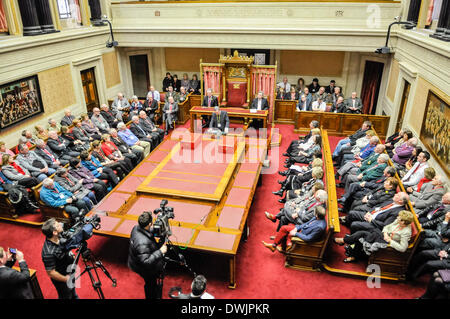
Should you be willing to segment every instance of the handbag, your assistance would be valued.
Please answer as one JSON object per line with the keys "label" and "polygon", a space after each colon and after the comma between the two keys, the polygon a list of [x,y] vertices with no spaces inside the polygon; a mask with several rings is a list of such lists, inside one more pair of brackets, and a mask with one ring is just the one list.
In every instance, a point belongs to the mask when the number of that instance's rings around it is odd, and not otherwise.
{"label": "handbag", "polygon": [[440,269],[442,270],[438,270],[439,275],[442,279],[444,283],[450,283],[450,269]]}

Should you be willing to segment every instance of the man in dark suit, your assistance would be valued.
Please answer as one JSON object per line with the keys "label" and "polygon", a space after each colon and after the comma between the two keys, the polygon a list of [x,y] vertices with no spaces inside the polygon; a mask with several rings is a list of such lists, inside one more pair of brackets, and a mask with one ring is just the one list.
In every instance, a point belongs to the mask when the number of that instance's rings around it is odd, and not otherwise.
{"label": "man in dark suit", "polygon": [[71,116],[71,110],[67,109],[64,113],[65,115],[61,120],[61,126],[70,126],[75,118],[72,114]]}
{"label": "man in dark suit", "polygon": [[167,71],[166,76],[163,80],[163,91],[166,92],[168,91],[168,87],[171,86],[173,86],[174,81],[169,71],[168,73]]}
{"label": "man in dark suit", "polygon": [[302,94],[300,99],[296,107],[297,107],[297,110],[302,111],[312,111],[311,100],[308,100],[305,94]]}
{"label": "man in dark suit", "polygon": [[134,115],[132,118],[132,123],[131,123],[129,128],[132,133],[140,140],[145,141],[151,144],[152,146],[152,150],[158,145],[159,139],[157,136],[152,136],[142,125],[138,116]]}
{"label": "man in dark suit", "polygon": [[154,121],[155,115],[156,117],[156,112],[158,109],[158,102],[155,98],[154,100],[151,93],[149,93],[145,102],[144,101],[143,109],[146,113],[150,120]]}
{"label": "man in dark suit", "polygon": [[344,102],[344,98],[341,96],[337,99],[336,103],[333,104],[330,110],[330,112],[339,113],[344,113],[346,106]]}
{"label": "man in dark suit", "polygon": [[113,114],[110,110],[108,105],[104,104],[102,104],[101,107],[101,111],[100,113],[107,122],[110,127],[117,128],[117,123],[118,125],[119,121]]}
{"label": "man in dark suit", "polygon": [[208,132],[215,134],[219,133],[223,134],[227,134],[228,133],[229,125],[229,120],[228,113],[225,111],[221,111],[219,107],[217,105],[215,108],[215,112],[212,114]]}
{"label": "man in dark suit", "polygon": [[[3,247],[0,247],[0,299],[32,299],[31,291],[29,289],[27,285],[30,279],[30,273],[22,252],[16,251],[15,258],[9,251],[5,251]],[[20,268],[20,272],[11,268],[17,259]]]}
{"label": "man in dark suit", "polygon": [[60,160],[56,154],[49,148],[43,140],[39,139],[37,141],[36,147],[34,150],[35,153],[43,159],[44,159],[48,166],[55,169],[64,166],[70,162],[67,160],[62,159]]}
{"label": "man in dark suit", "polygon": [[140,111],[139,114],[139,122],[141,125],[150,135],[155,136],[158,140],[158,144],[161,143],[164,138],[164,130],[161,129],[155,126],[153,122],[147,115],[145,111]]}
{"label": "man in dark suit", "polygon": [[124,156],[131,159],[133,164],[136,165],[140,162],[141,162],[144,157],[144,152],[140,150],[137,148],[130,148],[128,144],[119,136],[117,130],[115,129],[110,129],[110,133],[109,131],[111,141],[116,145]]}
{"label": "man in dark suit", "polygon": [[178,108],[178,103],[174,101],[174,97],[169,97],[163,108],[163,120],[165,124],[165,133],[167,136],[169,128],[172,129],[174,128],[174,125],[177,120]]}
{"label": "man in dark suit", "polygon": [[331,80],[330,83],[330,85],[325,87],[325,92],[329,94],[333,94],[334,93],[334,89],[336,86],[335,80]]}
{"label": "man in dark suit", "polygon": [[[269,109],[269,105],[267,99],[263,97],[263,92],[259,91],[256,98],[252,101],[250,108],[251,109],[256,109],[257,111],[262,110],[267,110]],[[261,127],[262,127],[262,121],[264,120],[254,119],[252,123],[254,128],[257,129]]]}
{"label": "man in dark suit", "polygon": [[[202,105],[202,107],[214,107],[219,105],[217,97],[216,98],[213,94],[212,96],[212,89],[210,88],[209,87],[206,91],[206,95],[203,100]],[[210,122],[211,118],[210,116],[205,116],[204,118],[203,116],[204,122],[202,126],[203,127],[208,127]]]}
{"label": "man in dark suit", "polygon": [[71,151],[68,147],[70,142],[59,137],[57,133],[54,131],[50,131],[48,135],[50,136],[47,140],[47,146],[59,157],[57,158],[63,159],[69,161],[71,158],[79,156],[80,154],[79,152]]}
{"label": "man in dark suit", "polygon": [[362,113],[362,109],[363,107],[361,99],[357,97],[357,93],[356,92],[352,92],[351,98],[345,100],[346,110],[345,108],[345,113],[361,114]]}

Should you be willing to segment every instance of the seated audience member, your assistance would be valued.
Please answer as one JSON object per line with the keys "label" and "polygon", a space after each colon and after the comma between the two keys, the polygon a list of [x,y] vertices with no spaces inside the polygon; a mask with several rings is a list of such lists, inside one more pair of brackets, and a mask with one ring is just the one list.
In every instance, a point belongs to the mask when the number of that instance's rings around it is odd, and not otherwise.
{"label": "seated audience member", "polygon": [[168,91],[168,87],[173,85],[173,79],[170,73],[171,72],[167,72],[165,78],[163,80],[162,85],[163,83],[162,89],[163,87],[163,92],[167,92]]}
{"label": "seated audience member", "polygon": [[282,227],[279,232],[275,236],[273,244],[267,243],[263,241],[262,244],[273,252],[277,250],[281,252],[283,251],[281,246],[283,241],[286,240],[286,251],[290,250],[292,246],[292,237],[297,237],[301,239],[306,242],[313,242],[321,239],[326,229],[326,220],[325,222],[326,213],[325,208],[321,206],[315,206],[315,216],[309,221],[300,225],[289,224]]}
{"label": "seated audience member", "polygon": [[325,92],[325,87],[321,86],[323,87],[320,87],[319,91],[315,93],[313,97],[313,101],[317,101],[320,97],[321,101],[322,101],[326,103],[329,99],[329,94]]}
{"label": "seated audience member", "polygon": [[120,179],[124,179],[126,176],[132,169],[131,163],[128,163],[123,160],[113,160],[107,157],[101,148],[100,141],[94,141],[92,144],[91,156],[99,161],[102,166],[106,168],[110,168]]}
{"label": "seated audience member", "polygon": [[27,141],[27,145],[30,147],[36,144],[36,140],[33,136],[31,131],[29,130],[23,130],[21,134]]}
{"label": "seated audience member", "polygon": [[152,96],[153,100],[156,100],[156,102],[160,102],[160,95],[159,91],[155,90],[154,86],[150,86],[149,91],[147,94],[147,96]]}
{"label": "seated audience member", "polygon": [[154,124],[154,122],[149,118],[145,112],[146,111],[141,111],[139,114],[139,122],[144,129],[153,137],[157,137],[157,144],[159,144],[163,141],[165,132]]}
{"label": "seated audience member", "polygon": [[441,201],[442,197],[445,193],[444,183],[440,175],[436,175],[431,182],[426,183],[422,185],[420,191],[414,191],[409,195],[411,204],[415,208],[413,209],[422,210],[436,204]]}
{"label": "seated audience member", "polygon": [[130,104],[128,100],[129,99],[126,99],[122,93],[118,93],[116,98],[114,100],[111,105],[111,111],[114,115],[119,121],[123,121],[121,120],[128,121],[125,119],[123,119],[123,114],[124,112],[129,110],[130,108]]}
{"label": "seated audience member", "polygon": [[430,155],[427,151],[423,151],[417,156],[417,160],[413,167],[406,173],[402,179],[402,182],[405,188],[406,187],[417,185],[420,180],[424,177],[424,171],[428,166],[428,160],[430,159]]}
{"label": "seated audience member", "polygon": [[[31,278],[27,263],[25,261],[23,252],[17,250],[15,255],[13,255],[2,247],[0,247],[0,299],[5,301],[8,299],[33,299],[29,286]],[[12,269],[16,261],[17,259],[20,270]]]}
{"label": "seated audience member", "polygon": [[355,182],[350,184],[347,192],[339,199],[338,198],[338,203],[342,204],[344,208],[338,210],[346,212],[349,211],[352,205],[355,200],[361,200],[365,196],[371,192],[380,188],[384,187],[384,183],[387,179],[391,177],[395,177],[396,170],[391,166],[387,166],[384,170],[382,175],[379,179],[371,181]]}
{"label": "seated audience member", "polygon": [[26,137],[22,136],[19,139],[18,144],[15,148],[14,150],[15,154],[18,154],[19,152],[19,146],[25,145],[26,146],[29,148],[30,148],[34,145],[28,141]]}
{"label": "seated audience member", "polygon": [[64,210],[70,215],[72,220],[73,220],[84,215],[88,212],[88,208],[85,202],[76,198],[73,194],[65,189],[56,182],[49,178],[43,179],[43,184],[40,193],[40,199],[47,205],[51,207],[64,207]]}
{"label": "seated audience member", "polygon": [[58,133],[60,131],[60,127],[61,125],[57,123],[55,119],[51,118],[48,121],[48,129],[49,133],[51,131],[56,131]]}
{"label": "seated audience member", "polygon": [[443,278],[445,277],[441,274],[450,275],[450,271],[448,268],[440,271],[434,272],[432,277],[431,277],[426,290],[424,294],[417,299],[448,299],[450,294],[450,284],[447,277]]}
{"label": "seated audience member", "polygon": [[[315,184],[316,181],[322,179],[323,175],[323,171],[322,167],[323,163],[320,159],[316,158],[313,162],[312,166],[311,171],[303,175],[296,176],[294,175],[289,176],[285,181],[278,181],[281,185],[281,189],[277,192],[272,193],[282,197],[285,190],[291,190],[302,189],[302,194]],[[303,184],[306,187],[302,188]]]}
{"label": "seated audience member", "polygon": [[311,105],[312,111],[316,111],[325,112],[326,110],[326,104],[322,99],[321,97],[318,97],[316,101],[313,101]]}
{"label": "seated audience member", "polygon": [[276,87],[283,88],[284,92],[290,92],[291,85],[290,84],[289,82],[288,84],[288,80],[286,76],[284,78],[283,76],[283,81],[278,83]]}
{"label": "seated audience member", "polygon": [[329,85],[325,87],[325,92],[328,94],[333,94],[335,90],[336,86],[336,84],[335,80],[331,80]]}
{"label": "seated audience member", "polygon": [[97,203],[107,194],[107,185],[102,180],[95,177],[86,167],[82,166],[79,158],[74,158],[70,160],[70,168],[68,172],[74,178],[82,181],[83,187],[89,190],[94,192]]}
{"label": "seated audience member", "polygon": [[163,108],[163,121],[165,124],[165,134],[167,135],[169,129],[173,129],[176,121],[177,121],[178,107],[178,103],[174,100],[173,96],[170,96],[165,104]]}
{"label": "seated audience member", "polygon": [[[343,167],[347,165],[348,168],[348,163],[358,163],[362,160],[356,159],[351,161],[349,160],[353,159],[351,154],[358,155],[361,151],[361,149],[367,146],[370,142],[371,138],[375,136],[375,132],[372,130],[367,130],[366,135],[356,140],[355,145],[351,148],[347,147],[343,147],[337,156],[335,156],[334,161],[336,162],[336,166]],[[383,149],[380,153],[384,151],[384,145],[378,144],[375,148],[381,148]],[[347,157],[345,161],[343,160],[344,156]],[[372,153],[366,158],[369,158],[373,153]],[[349,167],[353,167],[352,165]]]}
{"label": "seated audience member", "polygon": [[427,183],[431,182],[436,175],[436,173],[435,169],[431,167],[427,167],[424,171],[424,176],[416,185],[407,187],[406,188],[407,193],[411,194],[411,193],[415,192],[419,192],[421,191],[421,187],[425,185]]}
{"label": "seated audience member", "polygon": [[299,100],[297,105],[296,108],[297,111],[312,111],[311,102],[312,101],[308,100],[305,94],[301,94],[300,100]]}
{"label": "seated audience member", "polygon": [[[402,129],[398,132],[396,132],[387,138],[385,142],[386,151],[391,158],[393,154],[392,152],[395,147],[395,144],[403,139],[405,139],[405,129]],[[412,132],[410,137],[406,136],[406,140],[412,137]]]}
{"label": "seated audience member", "polygon": [[[212,89],[210,88],[207,89],[206,90],[206,94],[204,98],[202,103],[202,107],[212,107],[219,106],[218,98],[213,95],[212,94]],[[210,118],[212,117],[208,116],[202,116],[202,122],[203,120],[202,128],[209,127]]]}
{"label": "seated audience member", "polygon": [[174,74],[173,77],[173,90],[178,93],[179,92],[180,92],[181,85],[181,81],[178,78],[177,74]]}
{"label": "seated audience member", "polygon": [[412,152],[411,156],[410,157],[407,161],[404,166],[400,166],[398,163],[399,171],[398,169],[398,174],[400,178],[403,178],[410,169],[416,164],[417,160],[419,154],[423,152],[423,150],[421,146],[417,145]]}
{"label": "seated audience member", "polygon": [[[343,180],[341,184],[345,183],[345,191],[347,192],[351,183],[356,182],[376,180],[382,176],[385,168],[387,167],[389,158],[387,154],[380,154],[377,159],[376,163],[367,167],[367,168],[363,170],[359,169],[356,174],[352,174],[348,173],[346,176],[345,181]],[[337,187],[342,187],[342,185],[337,185]]]}
{"label": "seated audience member", "polygon": [[[336,163],[337,161],[336,167],[340,167],[344,166],[347,162],[355,160],[358,161],[362,161],[370,156],[374,151],[379,142],[379,138],[376,136],[372,136],[370,139],[368,144],[367,144],[362,148],[358,151],[355,147],[355,146],[351,149],[349,153],[348,153],[344,150],[343,149],[340,153],[341,157],[341,161],[342,162],[338,163],[339,157],[336,158]],[[353,152],[353,150],[356,150],[356,153]]]}
{"label": "seated audience member", "polygon": [[291,165],[295,163],[305,163],[303,164],[309,163],[312,159],[313,155],[317,153],[321,150],[321,140],[322,140],[320,135],[314,135],[313,139],[313,143],[310,148],[309,148],[305,151],[300,150],[297,156],[293,156],[286,160],[287,162],[288,163],[284,166],[287,168]]}
{"label": "seated audience member", "polygon": [[306,97],[307,100],[309,104],[311,104],[313,100],[313,96],[310,92],[308,87],[305,87],[303,91],[303,93]]}
{"label": "seated audience member", "polygon": [[60,138],[68,142],[69,143],[65,143],[69,149],[69,150],[74,152],[78,152],[78,153],[84,150],[88,150],[89,148],[89,141],[84,142],[80,140],[76,139],[76,138],[73,133],[69,131],[68,127],[64,126],[61,126],[61,133]]}
{"label": "seated audience member", "polygon": [[278,88],[277,92],[276,99],[283,100],[287,99],[286,98],[286,91],[285,93],[283,88]]}
{"label": "seated audience member", "polygon": [[92,123],[97,127],[101,134],[107,133],[110,128],[110,127],[108,123],[105,118],[101,115],[101,112],[99,108],[95,107],[94,109],[93,107],[93,114],[91,118]]}
{"label": "seated audience member", "polygon": [[440,249],[444,248],[450,239],[450,227],[449,223],[450,219],[450,191],[442,197],[442,202],[430,207],[430,209],[425,210],[422,214],[418,216],[422,227],[424,229],[423,233],[422,240],[419,244],[418,250],[431,249],[439,248]]}
{"label": "seated audience member", "polygon": [[126,126],[123,122],[122,122],[117,125],[118,131],[118,136],[132,149],[138,149],[138,150],[143,152],[145,157],[150,153],[151,149],[151,143],[144,141],[140,141]]}
{"label": "seated audience member", "polygon": [[401,168],[405,164],[412,154],[413,151],[417,144],[417,139],[413,137],[413,138],[408,139],[408,141],[399,146],[400,147],[395,148],[393,152],[394,154],[392,158],[393,163],[396,168],[397,169]]}
{"label": "seated audience member", "polygon": [[48,167],[47,162],[39,156],[33,151],[29,151],[28,147],[25,145],[19,145],[19,153],[16,158],[17,163],[22,167],[26,168],[30,172],[32,176],[37,178],[41,182],[47,177],[55,173],[55,169]]}
{"label": "seated audience member", "polygon": [[312,82],[308,87],[310,93],[313,94],[317,93],[319,91],[320,87],[319,80],[316,78],[315,77],[312,81]]}
{"label": "seated audience member", "polygon": [[89,136],[90,140],[90,141],[95,140],[100,140],[101,138],[101,133],[99,129],[91,120],[88,115],[88,114],[85,113],[80,116],[82,123],[81,121],[81,126],[85,133]]}
{"label": "seated audience member", "polygon": [[71,193],[80,201],[84,201],[88,212],[92,209],[92,208],[97,202],[94,192],[88,189],[83,186],[83,179],[78,179],[74,176],[68,173],[66,168],[60,167],[62,168],[58,168],[55,174],[54,181],[58,183],[62,187]]}
{"label": "seated audience member", "polygon": [[80,119],[76,119],[71,123],[73,123],[72,134],[75,139],[80,141],[85,145],[89,145],[90,142],[94,140],[94,138],[89,136],[89,135],[82,126],[82,123]]}
{"label": "seated audience member", "polygon": [[193,280],[191,286],[191,293],[189,294],[185,294],[179,293],[179,295],[174,295],[169,292],[169,295],[171,299],[216,299],[212,295],[206,292],[206,285],[207,281],[205,277],[202,275],[197,275]]}
{"label": "seated audience member", "polygon": [[35,128],[36,133],[36,137],[39,139],[46,140],[48,137],[48,130],[46,130],[43,126],[39,125],[36,125]]}
{"label": "seated audience member", "polygon": [[70,126],[75,118],[76,117],[71,114],[71,110],[70,109],[66,109],[64,112],[64,116],[61,120],[60,122],[61,126]]}
{"label": "seated audience member", "polygon": [[277,200],[281,203],[285,204],[289,202],[293,202],[297,204],[312,198],[317,191],[322,189],[323,191],[324,187],[323,181],[319,180],[317,180],[314,184],[308,191],[302,193],[303,189],[289,190],[291,191],[286,192],[286,197],[283,199]]}
{"label": "seated audience member", "polygon": [[[330,94],[329,102],[333,104],[334,105],[336,105],[340,96],[342,99],[342,103],[344,100],[344,95],[342,94],[341,87],[336,86]],[[343,112],[339,112],[337,113],[341,113]],[[344,109],[343,107],[342,109]]]}
{"label": "seated audience member", "polygon": [[371,211],[367,212],[361,212],[353,211],[353,213],[343,217],[339,217],[339,220],[345,225],[349,226],[352,234],[359,230],[366,230],[381,229],[385,226],[393,222],[397,218],[398,212],[408,208],[407,205],[409,197],[405,192],[400,192],[395,194],[391,202],[381,207],[377,207]]}
{"label": "seated audience member", "polygon": [[25,167],[21,167],[16,161],[15,163],[14,157],[7,154],[2,154],[2,173],[10,180],[17,183],[19,185],[23,186],[27,188],[31,188],[39,184],[39,180],[31,175],[31,174]]}
{"label": "seated audience member", "polygon": [[184,87],[187,93],[191,92],[190,91],[190,82],[188,76],[188,75],[189,74],[185,73],[184,72],[183,77],[181,80],[180,87],[180,93],[181,91],[181,87]]}
{"label": "seated audience member", "polygon": [[283,156],[289,156],[289,155],[292,151],[297,149],[300,144],[304,143],[310,139],[313,133],[312,132],[313,129],[319,128],[319,122],[315,120],[314,120],[309,123],[310,130],[308,134],[302,137],[300,135],[298,140],[293,140],[290,144],[289,146],[283,154]]}
{"label": "seated audience member", "polygon": [[[104,134],[102,137],[101,148],[103,152],[109,159],[115,161],[115,160],[119,161],[122,160],[127,163],[126,164],[130,172],[137,163],[135,164],[136,157],[132,152],[128,153],[128,149],[127,148],[127,153],[123,154],[120,150],[118,146],[114,144],[115,143],[111,141],[111,136],[108,134]],[[124,156],[128,154],[132,156]]]}
{"label": "seated audience member", "polygon": [[110,127],[116,128],[118,123],[121,121],[116,117],[114,115],[107,104],[102,104],[100,113],[103,118],[105,119],[109,126]]}
{"label": "seated audience member", "polygon": [[6,192],[8,198],[10,202],[14,207],[15,213],[11,214],[13,218],[17,218],[18,214],[31,213],[36,213],[40,212],[38,205],[30,198],[27,189],[23,186],[19,185],[17,181],[10,180],[2,171],[2,167],[0,165],[0,192]]}
{"label": "seated audience member", "polygon": [[315,213],[314,207],[318,206],[322,206],[325,208],[328,197],[326,191],[322,190],[317,190],[312,197],[306,198],[303,202],[295,204],[295,200],[293,201],[293,205],[286,205],[282,208],[278,214],[274,216],[265,211],[265,217],[274,222],[279,221],[277,228],[277,233],[281,228],[281,227],[290,224],[288,223],[293,223],[297,225],[300,225],[307,222],[313,218]]}
{"label": "seated audience member", "polygon": [[215,110],[212,114],[209,126],[208,133],[218,135],[227,134],[229,129],[229,119],[228,114],[227,112],[222,110],[217,106],[216,105]]}
{"label": "seated audience member", "polygon": [[181,86],[180,89],[179,98],[179,102],[181,103],[185,101],[188,97],[188,92],[187,92],[185,87],[183,86]]}
{"label": "seated audience member", "polygon": [[178,103],[179,101],[179,94],[175,91],[174,90],[172,86],[170,86],[169,85],[168,90],[165,94],[165,101],[168,101],[169,98],[172,97],[174,101]]}
{"label": "seated audience member", "polygon": [[366,121],[361,125],[363,126],[359,129],[352,135],[339,141],[332,155],[335,157],[338,155],[342,147],[347,147],[347,148],[351,147],[355,144],[357,139],[365,135],[367,130],[371,129],[372,124],[370,121]]}
{"label": "seated audience member", "polygon": [[363,107],[361,99],[357,97],[357,93],[356,92],[352,92],[351,97],[346,100],[345,101],[346,108],[344,112],[347,113],[357,114],[361,114],[362,113],[362,109]]}
{"label": "seated audience member", "polygon": [[198,95],[200,95],[200,91],[201,85],[196,74],[193,74],[192,79],[190,81],[190,92],[193,92],[193,94]]}
{"label": "seated audience member", "polygon": [[34,150],[35,153],[45,161],[50,168],[56,169],[60,167],[64,166],[68,164],[68,161],[63,159],[59,160],[58,156],[49,148],[43,140],[39,139],[37,141],[36,147]]}
{"label": "seated audience member", "polygon": [[80,154],[81,164],[89,170],[90,170],[93,175],[97,178],[102,180],[106,180],[114,187],[120,182],[118,177],[111,168],[103,166],[98,159],[97,159],[88,152],[84,151]]}
{"label": "seated audience member", "polygon": [[291,87],[289,92],[285,94],[285,99],[288,100],[298,100],[299,98],[299,94],[295,89],[294,87]]}
{"label": "seated audience member", "polygon": [[[314,158],[312,162],[305,166],[294,165],[290,166],[287,170],[278,172],[280,175],[285,176],[288,178],[300,178],[305,180],[306,181],[310,179],[311,178],[312,168],[315,167],[322,167],[323,163],[322,159],[314,156]],[[282,184],[283,182],[282,181],[278,181],[278,183]]]}
{"label": "seated audience member", "polygon": [[335,238],[335,242],[340,245],[347,244],[346,249],[346,254],[348,257],[344,259],[345,263],[355,262],[357,260],[369,256],[380,249],[391,247],[395,250],[401,252],[405,252],[408,247],[412,232],[411,225],[414,219],[413,214],[409,211],[405,210],[401,210],[396,218],[382,228],[363,229],[356,232],[343,238]]}
{"label": "seated audience member", "polygon": [[250,109],[263,110],[267,110],[269,109],[269,105],[267,100],[264,96],[262,91],[259,91],[256,98],[254,98],[250,106]]}
{"label": "seated audience member", "polygon": [[155,120],[156,113],[158,109],[159,105],[158,106],[158,101],[154,99],[150,93],[149,91],[149,95],[148,93],[145,103],[144,101],[143,109],[146,113],[149,118],[153,121]]}
{"label": "seated audience member", "polygon": [[331,107],[330,112],[337,113],[344,113],[345,109],[345,107],[344,98],[341,96],[339,96],[335,104],[334,102]]}
{"label": "seated audience member", "polygon": [[305,80],[301,77],[297,80],[297,84],[296,88],[299,93],[303,92],[303,91],[305,87]]}
{"label": "seated audience member", "polygon": [[358,154],[361,150],[363,148],[369,144],[372,137],[377,135],[376,134],[373,130],[368,130],[366,133],[366,135],[356,140],[356,142],[354,146],[352,147],[351,152],[351,153],[356,154]]}
{"label": "seated audience member", "polygon": [[1,141],[0,142],[0,155],[7,154],[11,156],[15,156],[16,154],[10,150],[11,149],[6,148],[5,142]]}
{"label": "seated audience member", "polygon": [[131,116],[138,115],[139,113],[143,108],[143,107],[142,103],[141,103],[136,95],[133,95],[131,99],[132,100],[130,108],[130,112],[129,116]]}
{"label": "seated audience member", "polygon": [[119,149],[124,156],[130,158],[133,164],[133,166],[135,166],[140,162],[141,162],[144,157],[144,148],[137,145],[130,147],[118,134],[116,129],[110,129],[110,139],[112,143],[119,148]]}
{"label": "seated audience member", "polygon": [[[396,193],[396,190],[399,184],[397,179],[395,177],[391,177],[386,179],[383,185],[373,190],[368,193],[360,200],[355,200],[352,204],[349,214],[354,211],[360,211],[365,213],[372,210],[376,207],[380,207],[384,206],[386,202],[392,202],[393,197]],[[346,213],[348,211],[343,211]]]}
{"label": "seated audience member", "polygon": [[450,211],[450,192],[447,192],[442,196],[441,201],[433,204],[422,209],[415,209],[418,219],[424,229],[435,229],[437,225],[444,220],[446,213]]}
{"label": "seated audience member", "polygon": [[160,138],[158,134],[152,134],[152,132],[147,131],[147,130],[140,121],[140,120],[139,116],[135,115],[132,118],[132,122],[129,127],[130,131],[141,141],[145,141],[151,144],[152,151],[159,143]]}

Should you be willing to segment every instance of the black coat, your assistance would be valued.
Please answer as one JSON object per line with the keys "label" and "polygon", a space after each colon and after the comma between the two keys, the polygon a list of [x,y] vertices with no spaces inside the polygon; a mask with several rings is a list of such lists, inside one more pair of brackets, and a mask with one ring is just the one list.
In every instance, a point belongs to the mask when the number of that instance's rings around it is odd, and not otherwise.
{"label": "black coat", "polygon": [[128,265],[129,268],[143,277],[154,276],[161,272],[164,264],[162,252],[159,250],[159,246],[150,232],[142,228],[137,224],[132,230],[130,238]]}
{"label": "black coat", "polygon": [[20,272],[11,268],[12,264],[11,262],[8,262],[5,267],[0,268],[0,300],[5,299],[32,299],[32,295],[28,285],[30,278],[30,273],[27,265],[25,261],[19,262]]}
{"label": "black coat", "polygon": [[[267,110],[269,109],[269,105],[267,99],[263,98],[262,99],[261,106],[261,110]],[[258,98],[255,98],[252,102],[250,108],[251,109],[257,109],[258,107]]]}
{"label": "black coat", "polygon": [[[218,106],[218,100],[216,96],[212,95],[211,98],[211,103],[210,107]],[[205,96],[203,101],[202,106],[208,106],[208,96]]]}
{"label": "black coat", "polygon": [[419,219],[426,218],[427,214],[432,212],[438,209],[434,214],[433,212],[432,218],[422,223],[422,227],[428,229],[435,229],[437,225],[441,223],[445,218],[445,214],[448,212],[449,208],[446,209],[444,206],[440,207],[443,204],[440,202],[426,209],[420,210],[421,211],[416,211],[417,214]]}

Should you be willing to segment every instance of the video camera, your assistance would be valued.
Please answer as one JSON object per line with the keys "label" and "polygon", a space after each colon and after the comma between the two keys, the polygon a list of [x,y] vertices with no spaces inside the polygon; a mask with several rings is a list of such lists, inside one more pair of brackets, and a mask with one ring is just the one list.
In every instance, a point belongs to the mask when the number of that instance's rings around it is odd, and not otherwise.
{"label": "video camera", "polygon": [[160,204],[160,208],[155,209],[153,213],[157,216],[155,221],[151,229],[151,231],[155,237],[162,238],[166,239],[172,235],[172,232],[170,228],[169,219],[173,219],[175,216],[173,207],[167,207],[168,201],[169,200],[163,199]]}
{"label": "video camera", "polygon": [[76,248],[83,242],[92,237],[93,233],[93,229],[99,230],[101,226],[100,227],[101,218],[95,213],[91,218],[84,217],[80,218],[76,223],[67,230],[61,233],[60,243],[66,250],[70,250]]}

